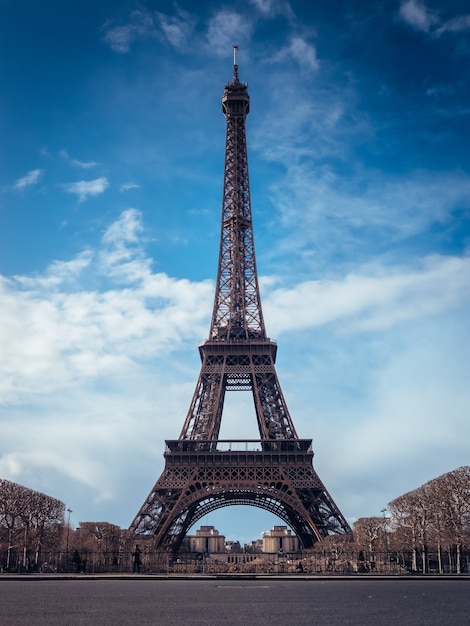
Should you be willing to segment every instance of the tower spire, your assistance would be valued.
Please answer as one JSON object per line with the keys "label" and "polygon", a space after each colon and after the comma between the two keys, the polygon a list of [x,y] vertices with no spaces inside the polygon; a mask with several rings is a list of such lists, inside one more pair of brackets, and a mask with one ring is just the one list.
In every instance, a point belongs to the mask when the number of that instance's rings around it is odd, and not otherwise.
{"label": "tower spire", "polygon": [[237,55],[238,45],[234,44],[233,47],[233,82],[238,82],[238,74]]}

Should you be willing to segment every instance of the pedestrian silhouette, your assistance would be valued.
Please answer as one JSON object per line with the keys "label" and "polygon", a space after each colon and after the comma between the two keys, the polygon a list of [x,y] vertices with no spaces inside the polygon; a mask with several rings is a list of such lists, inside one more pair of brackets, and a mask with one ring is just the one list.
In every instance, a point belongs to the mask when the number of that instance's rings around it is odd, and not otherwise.
{"label": "pedestrian silhouette", "polygon": [[80,569],[81,561],[80,555],[77,549],[75,549],[75,550],[72,557],[72,561],[75,567],[75,571],[78,573],[80,573]]}
{"label": "pedestrian silhouette", "polygon": [[136,573],[134,572],[140,573],[141,563],[141,551],[138,545],[136,545],[135,550],[132,554],[133,560],[133,572]]}

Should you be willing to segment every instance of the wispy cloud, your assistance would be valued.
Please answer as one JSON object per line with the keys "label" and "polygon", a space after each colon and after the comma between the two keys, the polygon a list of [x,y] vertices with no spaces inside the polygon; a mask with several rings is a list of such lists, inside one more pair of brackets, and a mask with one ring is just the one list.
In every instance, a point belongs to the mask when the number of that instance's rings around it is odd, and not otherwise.
{"label": "wispy cloud", "polygon": [[420,267],[415,269],[408,268],[387,270],[382,267],[378,275],[370,275],[370,268],[365,268],[365,274],[350,274],[338,280],[310,281],[299,284],[292,289],[274,289],[266,299],[266,313],[275,334],[322,325],[335,324],[339,332],[373,331],[397,325],[406,321],[465,309],[470,306],[470,257],[437,257],[433,256],[422,260]]}
{"label": "wispy cloud", "polygon": [[257,8],[260,12],[267,15],[273,13],[274,7],[278,4],[276,0],[249,0],[251,4]]}
{"label": "wispy cloud", "polygon": [[108,227],[102,237],[102,243],[109,244],[116,246],[126,245],[130,243],[136,243],[139,239],[139,234],[143,231],[142,218],[140,213],[135,209],[127,209],[121,214],[120,218]]}
{"label": "wispy cloud", "polygon": [[[335,242],[341,237],[344,245],[351,245],[356,236],[372,245],[384,237],[399,241],[423,232],[439,224],[445,226],[451,219],[455,211],[468,211],[470,207],[470,178],[461,173],[445,172],[434,174],[419,171],[408,173],[406,177],[380,174],[376,172],[368,172],[365,178],[357,176],[352,179],[335,174],[333,170],[315,172],[313,168],[299,164],[290,168],[288,177],[279,179],[272,187],[272,199],[284,217],[286,223],[293,224],[300,220],[303,227],[299,234],[310,245],[330,242],[334,250]],[[370,238],[372,231],[376,235]]]}
{"label": "wispy cloud", "polygon": [[42,169],[35,169],[30,171],[24,176],[16,180],[13,185],[13,188],[17,190],[22,191],[27,188],[36,184],[37,184],[42,174]]}
{"label": "wispy cloud", "polygon": [[91,264],[93,257],[93,252],[90,250],[84,250],[71,260],[67,261],[53,261],[44,273],[32,276],[20,275],[14,277],[14,282],[23,288],[28,289],[54,289],[63,284],[75,284],[82,274]]}
{"label": "wispy cloud", "polygon": [[72,159],[71,162],[72,165],[83,169],[88,169],[96,167],[98,163],[94,161],[90,161],[84,162],[76,159]]}
{"label": "wispy cloud", "polygon": [[437,30],[437,34],[441,34],[447,32],[459,32],[466,31],[470,30],[470,15],[466,14],[468,15],[459,16],[451,19],[443,23]]}
{"label": "wispy cloud", "polygon": [[418,0],[407,0],[400,5],[399,13],[402,19],[411,26],[417,29],[425,32],[429,32],[432,26],[438,22],[438,16],[427,8],[426,5]]}
{"label": "wispy cloud", "polygon": [[207,41],[210,48],[214,53],[220,56],[227,56],[231,48],[235,44],[242,44],[250,38],[252,30],[252,24],[250,20],[242,14],[229,10],[222,10],[212,17],[209,23],[207,34]]}
{"label": "wispy cloud", "polygon": [[141,237],[144,231],[141,213],[134,208],[123,211],[119,219],[108,227],[102,237],[102,248],[99,257],[100,272],[112,277],[117,283],[140,283],[144,276],[148,276],[151,272],[151,261],[143,252]]}
{"label": "wispy cloud", "polygon": [[78,167],[82,169],[89,169],[97,166],[99,164],[94,161],[83,161],[76,159],[72,159],[69,155],[67,150],[64,149],[59,151],[59,155],[73,166]]}
{"label": "wispy cloud", "polygon": [[108,20],[103,26],[102,29],[104,33],[103,40],[116,52],[121,53],[125,53],[129,52],[131,46],[134,41],[139,38],[155,37],[158,33],[152,13],[144,9],[137,9],[132,11],[126,24],[117,24],[115,19]]}
{"label": "wispy cloud", "polygon": [[67,193],[74,194],[78,196],[80,202],[84,201],[89,197],[98,195],[104,192],[109,187],[109,183],[106,177],[100,177],[90,181],[79,181],[62,185],[64,189]]}
{"label": "wispy cloud", "polygon": [[281,14],[289,16],[293,16],[293,12],[290,3],[282,0],[249,0],[250,4],[252,4],[263,16],[269,18]]}
{"label": "wispy cloud", "polygon": [[122,192],[128,191],[134,189],[139,189],[141,185],[131,182],[128,183],[125,183],[120,186],[119,190]]}
{"label": "wispy cloud", "polygon": [[[339,92],[335,87],[324,89],[307,82],[301,72],[290,71],[284,81],[286,87],[282,92],[282,97],[273,98],[270,110],[266,112],[255,132],[254,139],[257,149],[261,150],[265,158],[283,163],[289,170],[297,163],[312,159],[323,164],[325,158],[332,162],[344,159],[356,142],[371,134],[370,123],[367,116],[360,113],[356,108],[357,95],[352,88],[344,88]],[[284,60],[288,59],[292,70],[292,49],[290,45],[278,52]],[[315,67],[313,50],[311,61],[304,69],[306,73],[311,74]],[[276,61],[276,54],[269,62]]]}
{"label": "wispy cloud", "polygon": [[400,17],[409,25],[417,30],[435,35],[440,35],[444,33],[456,33],[470,30],[470,14],[457,16],[447,20],[443,20],[440,15],[427,7],[425,3],[418,0],[407,0],[401,4],[399,11]]}
{"label": "wispy cloud", "polygon": [[300,37],[293,37],[289,45],[281,49],[273,58],[274,61],[284,61],[287,59],[292,59],[302,68],[311,71],[317,70],[319,67],[319,62],[317,58],[315,47]]}
{"label": "wispy cloud", "polygon": [[[196,341],[207,332],[205,324],[209,311],[212,287],[210,282],[194,283],[151,272],[151,260],[145,254],[141,237],[144,232],[140,213],[130,208],[105,230],[99,250],[87,249],[70,261],[54,261],[42,275],[0,279],[2,322],[0,329],[0,395],[3,402],[40,390],[45,393],[112,372],[126,371],[132,360],[154,355],[160,347],[175,348],[190,337]],[[109,288],[99,293],[83,286],[90,279],[95,284],[98,277],[109,282]]]}
{"label": "wispy cloud", "polygon": [[128,53],[133,43],[138,39],[159,38],[168,42],[176,49],[184,48],[195,26],[196,20],[190,13],[176,6],[174,15],[169,15],[158,11],[152,12],[142,8],[132,11],[126,23],[121,24],[113,19],[107,21],[102,28],[104,33],[103,40],[117,53]]}
{"label": "wispy cloud", "polygon": [[175,15],[169,16],[163,13],[157,12],[156,17],[165,36],[172,46],[176,48],[183,48],[194,28],[196,20],[187,12],[177,8]]}

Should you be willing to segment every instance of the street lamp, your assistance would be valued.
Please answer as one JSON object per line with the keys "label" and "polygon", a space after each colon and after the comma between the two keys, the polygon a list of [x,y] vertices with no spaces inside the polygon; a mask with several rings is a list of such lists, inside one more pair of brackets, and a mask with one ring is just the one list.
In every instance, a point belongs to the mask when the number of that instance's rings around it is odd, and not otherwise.
{"label": "street lamp", "polygon": [[384,523],[384,527],[383,525],[384,530],[386,545],[386,561],[387,559],[389,574],[391,570],[390,554],[389,551],[389,541],[387,527],[387,522],[386,515],[387,509],[383,508],[381,511],[383,515]]}
{"label": "street lamp", "polygon": [[68,566],[69,550],[69,542],[70,522],[70,516],[73,511],[69,508],[67,509],[68,517],[67,525],[66,540],[66,562]]}

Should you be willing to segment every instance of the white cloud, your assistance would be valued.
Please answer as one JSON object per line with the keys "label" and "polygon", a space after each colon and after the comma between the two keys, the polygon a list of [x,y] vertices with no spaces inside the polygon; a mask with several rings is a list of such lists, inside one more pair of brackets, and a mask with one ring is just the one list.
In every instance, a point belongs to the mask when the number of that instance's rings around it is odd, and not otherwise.
{"label": "white cloud", "polygon": [[137,9],[131,12],[127,23],[122,25],[116,25],[114,20],[109,20],[103,25],[102,29],[104,32],[103,39],[115,52],[122,53],[128,53],[132,44],[137,38],[155,37],[158,32],[156,28],[152,13],[146,10]]}
{"label": "white cloud", "polygon": [[411,26],[417,29],[425,32],[429,32],[431,28],[438,20],[437,15],[430,11],[423,3],[418,0],[407,0],[401,4],[399,12],[402,19]]}
{"label": "white cloud", "polygon": [[39,287],[47,289],[52,289],[66,282],[73,282],[80,278],[81,273],[90,266],[93,259],[93,252],[90,250],[85,250],[69,261],[53,261],[46,270],[43,275],[27,276],[15,276],[14,280],[23,287],[30,288],[35,288]]}
{"label": "white cloud", "polygon": [[470,15],[463,15],[451,19],[443,23],[437,30],[437,34],[441,34],[447,32],[460,32],[470,30]]}
{"label": "white cloud", "polygon": [[468,14],[454,17],[444,22],[437,13],[430,10],[424,3],[419,0],[407,0],[401,4],[399,12],[401,18],[408,24],[416,29],[421,31],[438,35],[445,33],[456,33],[470,30],[470,15]]}
{"label": "white cloud", "polygon": [[210,21],[207,34],[207,39],[210,49],[216,54],[220,56],[228,56],[234,44],[241,44],[251,37],[252,23],[244,16],[231,10],[223,10],[216,14]]}
{"label": "white cloud", "polygon": [[98,164],[97,162],[91,161],[84,162],[76,159],[71,159],[71,164],[82,169],[89,169],[97,166]]}
{"label": "white cloud", "polygon": [[77,195],[80,202],[84,201],[89,197],[98,195],[104,192],[109,187],[109,183],[106,177],[100,177],[90,181],[79,181],[63,185],[64,190],[69,193]]}
{"label": "white cloud", "polygon": [[316,54],[316,49],[302,38],[297,36],[298,37],[293,37],[289,45],[283,48],[273,57],[273,61],[276,62],[283,61],[290,58],[294,60],[300,67],[308,71],[316,71],[319,67],[319,63]]}
{"label": "white cloud", "polygon": [[27,188],[33,185],[37,184],[42,174],[42,169],[35,169],[30,171],[24,176],[16,180],[13,186],[16,190],[22,191]]}
{"label": "white cloud", "polygon": [[275,16],[279,14],[283,14],[289,16],[293,16],[293,12],[289,2],[285,2],[282,0],[249,0],[252,5],[264,16],[269,17]]}
{"label": "white cloud", "polygon": [[383,267],[377,275],[352,274],[335,281],[308,281],[297,285],[291,289],[273,289],[267,296],[264,306],[270,329],[276,335],[288,331],[300,331],[304,329],[332,324],[341,332],[353,332],[376,331],[403,323],[407,321],[447,313],[470,306],[470,258],[433,256],[423,260],[421,266],[417,269],[386,271]]}
{"label": "white cloud", "polygon": [[159,12],[156,13],[156,16],[159,21],[162,30],[165,36],[172,46],[176,48],[182,48],[188,39],[194,27],[194,20],[187,12],[177,9],[177,15],[169,16]]}
{"label": "white cloud", "polygon": [[69,162],[72,166],[81,168],[82,169],[89,169],[97,166],[99,164],[94,161],[81,161],[77,159],[71,159],[69,155],[67,150],[63,149],[59,151],[60,157]]}
{"label": "white cloud", "polygon": [[316,51],[314,47],[306,42],[301,37],[294,37],[291,43],[290,51],[294,59],[298,62],[300,66],[313,70],[318,69],[319,65],[316,55]]}
{"label": "white cloud", "polygon": [[129,282],[142,281],[144,276],[148,277],[150,273],[151,260],[144,255],[139,237],[143,231],[143,227],[140,212],[134,209],[128,209],[121,214],[120,218],[108,227],[102,237],[103,246],[98,255],[100,270],[120,282]]}
{"label": "white cloud", "polygon": [[456,211],[467,211],[470,207],[470,178],[464,174],[451,172],[429,173],[420,171],[408,173],[406,178],[387,176],[377,172],[367,172],[367,179],[357,174],[352,178],[340,176],[325,168],[315,168],[313,164],[293,164],[285,177],[280,177],[269,191],[272,201],[278,208],[292,236],[281,243],[289,253],[292,261],[292,251],[296,250],[315,255],[319,253],[326,262],[333,258],[338,263],[340,251],[336,243],[341,240],[343,251],[354,255],[353,261],[357,264],[358,256],[364,252],[364,245],[368,257],[386,241],[398,241],[407,239],[436,226],[442,229],[448,228]]}
{"label": "white cloud", "polygon": [[126,24],[117,24],[115,20],[109,20],[101,27],[104,32],[103,39],[116,53],[128,53],[135,40],[148,38],[163,37],[173,46],[178,49],[183,48],[194,28],[195,20],[188,12],[176,7],[175,14],[171,16],[158,11],[152,12],[145,9],[138,9],[131,12]]}
{"label": "white cloud", "polygon": [[[143,230],[140,214],[134,210],[128,210],[104,232],[101,249],[96,251],[87,250],[71,261],[51,263],[44,275],[20,277],[0,280],[0,294],[2,317],[0,328],[0,350],[2,357],[0,368],[0,395],[4,401],[19,401],[24,394],[50,391],[80,384],[91,377],[100,377],[125,371],[133,360],[154,356],[161,346],[176,347],[190,337],[200,339],[208,330],[202,331],[201,323],[209,314],[211,287],[209,282],[197,283],[173,279],[162,273],[152,274],[151,263],[144,253],[139,240]],[[103,292],[89,291],[79,286],[91,276],[96,284],[98,275],[112,283]],[[207,302],[207,308],[201,307],[201,302]]]}
{"label": "white cloud", "polygon": [[138,236],[143,230],[142,218],[140,212],[135,209],[128,209],[123,212],[118,219],[107,228],[102,239],[103,243],[118,246],[122,244],[135,243],[138,241]]}
{"label": "white cloud", "polygon": [[123,192],[128,191],[134,189],[139,189],[141,185],[131,182],[128,183],[125,183],[120,186],[120,192]]}
{"label": "white cloud", "polygon": [[271,14],[274,8],[277,4],[276,0],[250,0],[250,3],[258,9],[261,13],[266,14]]}
{"label": "white cloud", "polygon": [[[298,72],[291,72],[284,78],[285,88],[280,92],[274,84],[272,105],[257,128],[254,135],[255,147],[262,151],[265,158],[279,162],[290,172],[300,162],[305,169],[309,161],[315,160],[314,169],[317,177],[325,168],[325,163],[317,163],[327,158],[332,165],[347,158],[357,141],[363,141],[372,134],[368,116],[358,115],[356,108],[356,94],[346,87],[339,92],[333,87],[326,90],[309,82]],[[280,59],[292,58],[292,46],[288,46],[279,51],[269,62],[276,62]],[[310,74],[313,70],[314,51],[312,52],[312,61],[303,69]],[[304,170],[302,174],[310,179],[311,173]]]}
{"label": "white cloud", "polygon": [[[128,52],[131,44],[134,40],[136,36],[134,30],[129,26],[114,26],[107,29],[103,38],[104,40],[115,52],[124,53]],[[104,27],[107,28],[108,24]]]}

